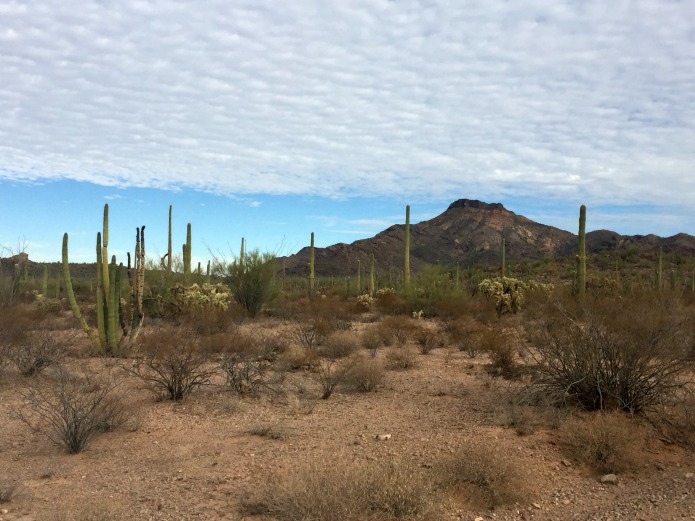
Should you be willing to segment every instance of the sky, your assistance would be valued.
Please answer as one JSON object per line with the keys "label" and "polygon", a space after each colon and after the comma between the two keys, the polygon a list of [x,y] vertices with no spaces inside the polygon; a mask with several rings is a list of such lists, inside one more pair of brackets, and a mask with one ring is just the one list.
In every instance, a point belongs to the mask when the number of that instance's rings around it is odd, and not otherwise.
{"label": "sky", "polygon": [[393,224],[404,222],[405,204],[411,204],[411,223],[433,218],[460,197],[499,203],[518,214],[577,233],[578,205],[587,204],[587,229],[611,229],[624,234],[695,234],[695,0],[535,0],[531,1],[473,0],[120,0],[4,0],[0,5],[0,244],[5,252],[25,249],[33,260],[59,261],[63,232],[69,232],[71,261],[92,262],[104,204],[110,205],[110,252],[122,255],[134,248],[134,227],[145,224],[149,257],[166,253],[168,206],[173,205],[175,249],[185,241],[186,222],[193,223],[193,260],[237,253],[242,236],[250,247],[287,255],[307,245],[313,230],[317,247],[369,237]]}

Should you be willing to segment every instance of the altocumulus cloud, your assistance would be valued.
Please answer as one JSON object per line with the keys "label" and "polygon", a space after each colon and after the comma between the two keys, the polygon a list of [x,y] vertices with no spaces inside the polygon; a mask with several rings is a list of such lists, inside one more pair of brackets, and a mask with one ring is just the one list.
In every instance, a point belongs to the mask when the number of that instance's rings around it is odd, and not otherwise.
{"label": "altocumulus cloud", "polygon": [[109,185],[196,189],[225,194],[314,194],[334,197],[387,194],[424,198],[450,198],[451,193],[490,196],[540,196],[601,202],[693,205],[695,197],[695,2],[641,0],[610,2],[603,0],[468,1],[424,0],[267,1],[249,0],[125,0],[113,3],[100,0],[8,0],[0,8],[0,178],[30,180],[67,178]]}

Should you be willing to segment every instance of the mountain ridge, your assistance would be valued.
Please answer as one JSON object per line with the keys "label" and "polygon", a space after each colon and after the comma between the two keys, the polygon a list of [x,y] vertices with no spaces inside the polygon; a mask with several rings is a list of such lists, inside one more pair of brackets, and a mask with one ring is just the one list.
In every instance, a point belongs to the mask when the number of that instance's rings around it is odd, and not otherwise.
{"label": "mountain ridge", "polygon": [[[490,265],[501,262],[501,240],[505,238],[507,260],[534,259],[557,256],[566,257],[576,254],[578,243],[577,235],[562,229],[536,222],[506,209],[502,204],[462,198],[452,202],[445,211],[431,219],[410,225],[411,243],[410,261],[412,270],[417,271],[429,264],[457,265],[466,266],[478,264]],[[359,262],[362,267],[368,266],[370,254],[374,254],[376,263],[380,268],[402,269],[404,246],[404,224],[394,224],[370,238],[360,239],[351,243],[339,243],[323,248],[315,248],[315,271],[317,276],[343,276],[355,274]],[[587,253],[635,249],[640,253],[648,253],[663,248],[664,252],[676,251],[681,254],[695,256],[695,236],[681,233],[666,238],[653,235],[624,235],[608,230],[595,230],[586,234]],[[295,254],[280,258],[287,275],[307,275],[310,247],[304,247]]]}

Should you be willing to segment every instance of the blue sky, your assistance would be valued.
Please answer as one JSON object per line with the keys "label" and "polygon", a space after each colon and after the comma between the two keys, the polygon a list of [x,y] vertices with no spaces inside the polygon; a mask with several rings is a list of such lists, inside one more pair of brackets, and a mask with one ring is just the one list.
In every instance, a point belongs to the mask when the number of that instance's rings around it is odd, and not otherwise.
{"label": "blue sky", "polygon": [[146,224],[149,255],[165,253],[168,204],[174,205],[174,245],[181,247],[187,222],[193,223],[194,257],[204,261],[212,252],[235,253],[243,235],[250,246],[286,254],[305,246],[312,230],[319,246],[365,238],[403,219],[405,204],[411,204],[413,222],[433,217],[459,197],[495,202],[537,221],[575,231],[579,204],[588,204],[588,229],[610,228],[622,233],[695,234],[695,1],[584,1],[420,0],[264,1],[216,0],[32,1],[8,0],[0,8],[0,245],[14,250],[22,243],[34,260],[59,260],[62,232],[70,232],[72,261],[91,261],[104,202],[111,206],[111,252],[132,251],[134,226]]}

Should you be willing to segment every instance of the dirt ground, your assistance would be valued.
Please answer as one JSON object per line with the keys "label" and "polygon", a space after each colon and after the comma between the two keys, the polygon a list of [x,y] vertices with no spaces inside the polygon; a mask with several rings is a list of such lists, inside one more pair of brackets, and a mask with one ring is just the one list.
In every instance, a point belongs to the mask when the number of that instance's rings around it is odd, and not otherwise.
{"label": "dirt ground", "polygon": [[[447,496],[431,514],[432,520],[658,520],[695,519],[695,460],[693,453],[652,435],[635,469],[618,474],[616,483],[601,483],[601,474],[574,459],[564,450],[556,429],[540,426],[520,436],[514,428],[505,427],[505,402],[517,385],[487,374],[485,355],[472,359],[457,350],[439,348],[426,355],[417,354],[418,366],[407,370],[389,370],[377,392],[361,393],[339,386],[331,397],[322,401],[311,373],[293,373],[284,385],[285,393],[262,392],[259,396],[240,396],[215,384],[200,388],[181,403],[158,401],[133,378],[128,379],[131,419],[124,428],[97,436],[84,452],[71,456],[19,420],[16,413],[25,406],[20,395],[24,378],[6,368],[0,391],[0,483],[17,485],[11,500],[0,504],[0,521],[35,521],[77,518],[77,512],[102,508],[116,513],[108,519],[158,520],[260,520],[268,517],[242,515],[239,504],[274,472],[289,471],[305,462],[338,456],[355,462],[384,461],[399,455],[426,469],[436,468],[436,462],[457,452],[458,447],[473,439],[518,464],[531,491],[526,501],[490,510],[465,491]],[[109,359],[91,359],[93,368],[119,365]],[[270,426],[273,436],[259,436],[248,431]],[[377,439],[382,434],[391,434],[388,440]]]}

